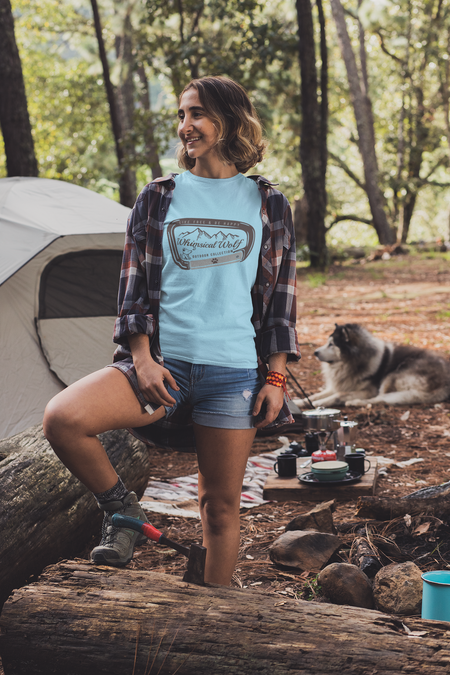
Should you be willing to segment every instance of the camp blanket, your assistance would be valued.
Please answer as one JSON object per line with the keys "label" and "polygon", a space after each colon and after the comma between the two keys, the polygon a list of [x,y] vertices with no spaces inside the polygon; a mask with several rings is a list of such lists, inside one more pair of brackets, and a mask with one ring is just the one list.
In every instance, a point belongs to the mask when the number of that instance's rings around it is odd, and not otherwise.
{"label": "camp blanket", "polygon": [[[166,482],[150,480],[141,500],[141,505],[145,511],[148,511],[184,517],[194,517],[199,518],[198,507],[198,474],[193,474],[188,476],[171,479]],[[249,457],[244,477],[240,504],[241,508],[250,508],[268,502],[262,498],[264,484],[269,473],[272,469],[278,455],[286,449],[286,445],[283,443],[284,439],[280,439],[284,446],[279,449],[271,452]]]}

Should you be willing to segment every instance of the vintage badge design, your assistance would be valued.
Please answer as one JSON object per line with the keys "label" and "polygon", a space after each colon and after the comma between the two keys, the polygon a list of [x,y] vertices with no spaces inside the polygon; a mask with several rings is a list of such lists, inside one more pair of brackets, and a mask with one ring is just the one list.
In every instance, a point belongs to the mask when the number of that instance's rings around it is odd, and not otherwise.
{"label": "vintage badge design", "polygon": [[170,248],[174,262],[182,269],[191,269],[209,267],[240,262],[246,259],[252,250],[255,238],[254,228],[244,222],[213,219],[204,219],[184,218],[170,222],[167,232]]}

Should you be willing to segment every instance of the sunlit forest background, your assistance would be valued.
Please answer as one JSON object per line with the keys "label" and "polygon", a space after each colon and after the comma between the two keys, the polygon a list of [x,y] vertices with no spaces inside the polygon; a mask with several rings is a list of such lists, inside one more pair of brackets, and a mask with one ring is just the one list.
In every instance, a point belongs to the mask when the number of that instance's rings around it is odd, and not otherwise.
{"label": "sunlit forest background", "polygon": [[[347,31],[363,89],[370,106],[373,125],[373,147],[378,165],[377,182],[389,224],[405,242],[449,240],[450,184],[449,168],[450,146],[449,91],[450,2],[446,0],[326,0],[310,3],[313,19],[319,103],[325,99],[319,85],[327,67],[327,148],[325,229],[328,248],[353,245],[375,246],[379,243],[368,194],[354,100],[342,43],[337,32],[336,8],[344,10]],[[301,63],[299,56],[299,5],[306,3],[280,0],[101,0],[98,6],[111,80],[122,119],[123,164],[137,192],[156,175],[179,170],[175,159],[177,95],[191,78],[214,73],[233,77],[246,87],[261,117],[269,144],[268,157],[254,169],[276,183],[300,211],[304,189],[305,162],[301,161],[302,114]],[[119,170],[104,75],[90,0],[12,0],[16,42],[20,55],[39,177],[70,181],[119,201]],[[0,136],[0,178],[8,175],[3,141]],[[326,65],[320,46],[324,28],[327,59]],[[323,24],[319,21],[318,9],[323,13]]]}

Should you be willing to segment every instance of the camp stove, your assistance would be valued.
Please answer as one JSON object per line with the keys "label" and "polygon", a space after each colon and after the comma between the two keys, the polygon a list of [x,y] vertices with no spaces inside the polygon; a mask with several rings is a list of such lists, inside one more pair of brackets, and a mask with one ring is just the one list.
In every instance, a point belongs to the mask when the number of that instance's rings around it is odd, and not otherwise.
{"label": "camp stove", "polygon": [[302,417],[306,422],[306,429],[304,441],[304,446],[300,443],[294,441],[290,446],[289,452],[296,454],[300,457],[304,457],[311,456],[315,453],[325,454],[332,451],[327,450],[327,445],[331,437],[333,438],[333,450],[336,455],[336,459],[343,460],[345,455],[353,451],[356,446],[356,432],[357,422],[350,421],[346,415],[342,419],[338,419],[341,413],[337,408],[318,408],[302,412]]}

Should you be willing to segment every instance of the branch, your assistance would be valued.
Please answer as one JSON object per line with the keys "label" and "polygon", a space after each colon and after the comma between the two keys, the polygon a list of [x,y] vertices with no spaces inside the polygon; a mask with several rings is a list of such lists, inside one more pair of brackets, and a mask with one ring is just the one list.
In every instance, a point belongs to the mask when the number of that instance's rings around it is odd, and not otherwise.
{"label": "branch", "polygon": [[326,229],[327,233],[336,223],[346,220],[350,220],[367,224],[373,226],[373,220],[364,218],[358,216],[353,214],[348,214],[350,215],[346,215],[336,216],[335,218]]}
{"label": "branch", "polygon": [[433,166],[425,177],[421,179],[421,181],[424,185],[424,183],[430,184],[429,179],[439,166],[443,165],[448,163],[448,159],[447,155],[445,155],[440,158],[434,166]]}
{"label": "branch", "polygon": [[441,188],[446,188],[450,187],[450,183],[442,183],[435,181],[423,180],[422,183],[424,185],[429,185]]}
{"label": "branch", "polygon": [[391,58],[401,64],[404,69],[405,65],[405,61],[388,50],[385,44],[383,35],[382,34],[379,30],[375,31],[375,32],[378,36],[380,40],[380,46],[383,52],[389,56]]}
{"label": "branch", "polygon": [[330,151],[329,150],[328,154],[331,159],[341,168],[342,168],[347,175],[364,191],[366,191],[366,186],[354,173],[342,159]]}

